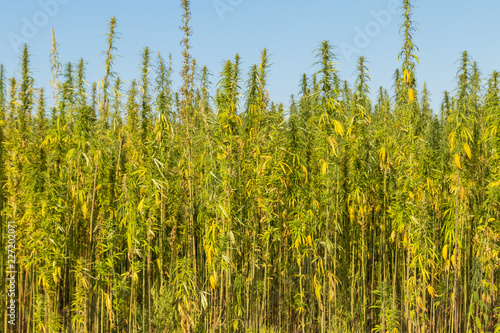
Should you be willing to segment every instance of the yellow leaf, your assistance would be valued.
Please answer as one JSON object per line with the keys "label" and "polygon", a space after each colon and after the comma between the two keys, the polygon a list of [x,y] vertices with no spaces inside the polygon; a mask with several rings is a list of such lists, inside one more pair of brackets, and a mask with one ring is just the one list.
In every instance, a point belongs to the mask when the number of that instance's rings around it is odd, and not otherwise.
{"label": "yellow leaf", "polygon": [[217,286],[217,282],[214,276],[212,274],[210,277],[210,282],[212,289],[215,289]]}
{"label": "yellow leaf", "polygon": [[321,301],[321,288],[322,288],[320,284],[316,284],[315,287],[315,294],[318,301]]}
{"label": "yellow leaf", "polygon": [[144,198],[139,202],[138,207],[138,211],[142,212],[143,207],[145,198]]}
{"label": "yellow leaf", "polygon": [[315,210],[319,209],[319,203],[318,201],[313,199],[312,204],[314,209],[317,209]]}
{"label": "yellow leaf", "polygon": [[300,238],[297,238],[295,241],[295,246],[298,251],[298,249],[299,248],[301,241],[300,243]]}
{"label": "yellow leaf", "polygon": [[284,174],[286,175],[287,173],[284,167],[282,162],[279,163],[279,164],[281,168],[282,169]]}
{"label": "yellow leaf", "polygon": [[308,172],[306,167],[303,165],[301,165],[302,170],[305,172],[306,176],[306,182],[308,177]]}
{"label": "yellow leaf", "polygon": [[444,260],[446,260],[448,255],[448,245],[444,245],[442,252]]}
{"label": "yellow leaf", "polygon": [[52,274],[53,276],[54,283],[57,284],[59,281],[60,273],[60,269],[61,271],[60,267],[56,267]]}
{"label": "yellow leaf", "polygon": [[405,83],[409,83],[410,81],[410,75],[407,69],[405,69],[403,75],[404,73],[404,81]]}
{"label": "yellow leaf", "polygon": [[412,88],[409,88],[408,93],[410,101],[411,102],[413,102],[415,97],[414,94],[414,92]]}
{"label": "yellow leaf", "polygon": [[350,207],[349,210],[350,219],[351,223],[353,223],[355,219],[355,211],[354,207]]}
{"label": "yellow leaf", "polygon": [[206,252],[207,252],[207,260],[209,265],[211,265],[212,261],[212,249],[213,248],[209,247]]}
{"label": "yellow leaf", "polygon": [[312,236],[310,235],[307,236],[307,241],[310,247],[311,246],[312,248]]}
{"label": "yellow leaf", "polygon": [[425,310],[425,308],[421,297],[419,295],[417,298],[417,303],[422,310]]}
{"label": "yellow leaf", "polygon": [[471,150],[470,146],[466,143],[464,143],[464,149],[469,159],[471,160],[472,156],[471,155]]}
{"label": "yellow leaf", "polygon": [[336,156],[337,156],[337,152],[335,147],[336,143],[336,142],[332,137],[328,137],[328,140],[331,146],[332,150],[332,154]]}
{"label": "yellow leaf", "polygon": [[297,263],[300,268],[301,265],[301,261],[300,257],[298,258],[297,259]]}
{"label": "yellow leaf", "polygon": [[344,132],[344,130],[341,123],[339,121],[335,120],[332,122],[334,122],[334,126],[335,132],[341,136],[343,136]]}
{"label": "yellow leaf", "polygon": [[500,186],[500,181],[496,181],[491,183],[487,186],[491,188],[492,187]]}
{"label": "yellow leaf", "polygon": [[239,329],[239,322],[236,318],[233,322],[233,330],[238,331]]}
{"label": "yellow leaf", "polygon": [[87,216],[88,211],[86,202],[84,202],[81,208],[83,214],[84,220],[85,218],[86,220]]}
{"label": "yellow leaf", "polygon": [[381,161],[385,161],[386,151],[385,152],[385,147],[383,147],[379,150],[379,154]]}
{"label": "yellow leaf", "polygon": [[323,162],[321,169],[321,174],[325,175],[327,170],[328,163],[327,162]]}
{"label": "yellow leaf", "polygon": [[431,297],[434,297],[435,293],[435,289],[430,285],[428,286],[427,287],[428,292]]}
{"label": "yellow leaf", "polygon": [[330,146],[332,147],[332,154],[335,156],[337,156],[337,149],[335,149],[335,145],[338,143],[330,136],[328,138],[328,142],[330,142]]}
{"label": "yellow leaf", "polygon": [[454,158],[455,160],[455,162],[458,168],[461,169],[462,169],[460,161],[460,158],[458,154],[455,154]]}
{"label": "yellow leaf", "polygon": [[111,299],[110,295],[105,293],[104,296],[105,294],[106,300],[106,306],[109,311],[112,307],[112,297]]}

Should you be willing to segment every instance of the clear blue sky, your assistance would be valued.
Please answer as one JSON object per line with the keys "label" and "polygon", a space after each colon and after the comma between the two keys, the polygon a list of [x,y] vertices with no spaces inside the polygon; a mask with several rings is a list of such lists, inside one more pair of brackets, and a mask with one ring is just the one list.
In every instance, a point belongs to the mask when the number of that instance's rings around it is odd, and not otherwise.
{"label": "clear blue sky", "polygon": [[[329,40],[334,46],[341,78],[353,83],[356,58],[362,55],[367,57],[372,80],[371,89],[375,93],[380,85],[392,90],[392,75],[399,64],[397,58],[401,45],[399,26],[401,22],[400,12],[393,14],[388,10],[395,0],[310,0],[192,0],[193,54],[199,65],[206,65],[214,75],[211,80],[215,85],[224,59],[232,59],[237,52],[241,56],[245,73],[250,66],[259,62],[260,50],[268,47],[272,64],[268,89],[273,101],[289,104],[291,94],[297,94],[299,80],[304,71],[309,74],[315,72],[313,51],[324,40]],[[114,70],[127,81],[139,76],[141,52],[146,45],[155,53],[159,51],[166,58],[172,53],[174,70],[178,73],[181,67],[181,12],[179,0],[145,0],[141,1],[119,0],[24,0],[3,2],[0,14],[0,62],[6,66],[7,76],[18,75],[19,51],[12,47],[12,38],[24,37],[27,41],[31,52],[36,85],[48,87],[50,77],[49,55],[51,46],[50,28],[54,27],[62,62],[75,62],[82,56],[87,63],[88,82],[102,78],[104,58],[101,53],[106,48],[105,36],[110,17],[116,16],[120,38],[117,44],[119,57]],[[478,63],[485,79],[494,70],[500,69],[500,39],[498,35],[498,15],[500,11],[500,1],[496,0],[418,0],[413,2],[416,8],[414,17],[419,29],[414,40],[419,49],[420,64],[417,68],[417,78],[421,88],[425,80],[432,95],[432,104],[436,112],[444,90],[453,90],[456,85],[454,81],[461,52],[466,49]],[[374,13],[388,12],[377,20]],[[179,85],[180,79],[176,74],[174,84]],[[27,28],[32,23],[35,30]]]}

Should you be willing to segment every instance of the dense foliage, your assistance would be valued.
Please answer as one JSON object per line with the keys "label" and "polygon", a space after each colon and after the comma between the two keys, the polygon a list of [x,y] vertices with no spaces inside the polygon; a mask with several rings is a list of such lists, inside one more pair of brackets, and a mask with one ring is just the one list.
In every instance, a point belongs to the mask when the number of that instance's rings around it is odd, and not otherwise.
{"label": "dense foliage", "polygon": [[[3,66],[0,72],[0,197],[2,230],[1,285],[5,286],[6,246],[6,223],[13,220],[17,225],[18,310],[15,330],[2,315],[2,332],[29,332],[389,332],[499,332],[500,238],[500,103],[498,71],[484,79],[466,51],[459,63],[455,92],[445,94],[440,112],[432,113],[426,86],[417,84],[415,72],[417,50],[413,42],[412,4],[403,0],[403,47],[392,93],[380,87],[376,101],[370,101],[368,61],[360,57],[355,82],[349,85],[336,70],[332,46],[325,40],[316,51],[315,75],[301,79],[299,93],[288,108],[272,102],[265,88],[271,64],[266,49],[245,80],[238,56],[225,62],[212,95],[208,69],[199,69],[190,54],[189,0],[183,0],[184,61],[181,68],[183,81],[178,93],[172,88],[172,64],[145,48],[142,54],[142,69],[137,80],[124,83],[113,70],[115,58],[116,20],[110,19],[104,78],[88,87],[85,80],[85,61],[61,65],[54,36],[51,59],[54,107],[44,104],[44,90],[35,88],[28,47],[24,49],[18,76],[7,80]],[[5,309],[7,297],[3,287],[0,308]]]}

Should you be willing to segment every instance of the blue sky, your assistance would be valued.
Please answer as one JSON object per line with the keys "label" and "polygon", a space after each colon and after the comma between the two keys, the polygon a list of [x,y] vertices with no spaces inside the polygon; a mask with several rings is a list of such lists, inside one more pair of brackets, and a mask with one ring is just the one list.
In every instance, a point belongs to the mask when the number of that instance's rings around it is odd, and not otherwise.
{"label": "blue sky", "polygon": [[[334,47],[341,78],[353,83],[356,58],[362,55],[368,58],[371,79],[371,91],[376,92],[379,86],[392,90],[392,74],[399,65],[397,57],[402,43],[399,33],[400,13],[394,13],[391,8],[400,4],[398,0],[310,0],[191,0],[193,36],[192,41],[192,53],[200,66],[206,65],[213,75],[211,80],[215,85],[224,59],[232,59],[237,52],[241,56],[245,79],[248,68],[259,61],[260,50],[267,47],[271,55],[271,67],[268,90],[273,101],[289,104],[291,94],[297,94],[299,80],[303,72],[310,74],[314,72],[314,51],[323,40],[329,40]],[[115,16],[120,39],[117,44],[119,57],[114,68],[126,82],[140,75],[140,52],[147,46],[155,53],[160,52],[166,59],[171,52],[175,73],[181,70],[181,10],[179,0],[146,0],[140,1],[120,0],[25,0],[3,2],[0,14],[0,62],[5,65],[8,76],[18,75],[19,53],[14,44],[27,41],[31,52],[36,85],[48,87],[51,76],[49,62],[51,43],[50,27],[54,28],[62,62],[76,62],[82,56],[87,63],[87,80],[92,81],[102,78],[104,58],[102,52],[106,47],[105,36],[110,17]],[[431,93],[432,105],[437,112],[444,90],[453,90],[456,85],[454,80],[462,51],[466,50],[478,62],[484,81],[493,70],[499,70],[500,40],[498,33],[498,15],[500,11],[500,2],[496,0],[471,1],[467,0],[415,0],[414,20],[419,24],[414,40],[419,49],[420,64],[417,68],[417,79],[421,88],[425,80]],[[175,74],[173,83],[179,86],[180,78]]]}

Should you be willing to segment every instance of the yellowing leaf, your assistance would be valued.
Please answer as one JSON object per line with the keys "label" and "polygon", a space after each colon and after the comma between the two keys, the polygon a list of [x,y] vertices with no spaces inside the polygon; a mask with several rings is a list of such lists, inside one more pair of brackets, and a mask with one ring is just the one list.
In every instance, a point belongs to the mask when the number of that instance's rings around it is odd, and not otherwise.
{"label": "yellowing leaf", "polygon": [[500,181],[496,181],[491,183],[487,186],[491,188],[492,187],[500,186]]}
{"label": "yellowing leaf", "polygon": [[239,329],[239,322],[236,318],[233,322],[233,330],[238,331]]}
{"label": "yellowing leaf", "polygon": [[207,254],[207,260],[209,265],[211,265],[212,261],[212,249],[213,248],[209,247],[206,252]]}
{"label": "yellowing leaf", "polygon": [[409,88],[408,93],[410,101],[411,102],[413,102],[415,98],[413,89],[411,88]]}
{"label": "yellowing leaf", "polygon": [[470,146],[466,143],[464,143],[464,149],[469,159],[472,159],[471,150]]}
{"label": "yellowing leaf", "polygon": [[318,301],[321,301],[321,290],[322,288],[320,284],[316,284],[315,287],[315,295]]}
{"label": "yellowing leaf", "polygon": [[318,201],[313,199],[312,204],[314,209],[317,209],[315,210],[319,209],[319,203]]}
{"label": "yellowing leaf", "polygon": [[448,254],[448,245],[444,245],[444,246],[442,251],[443,257],[446,261]]}
{"label": "yellowing leaf", "polygon": [[209,281],[210,279],[210,284],[213,290],[214,289],[217,287],[217,282],[214,276],[215,275],[211,275]]}
{"label": "yellowing leaf", "polygon": [[422,310],[425,310],[425,308],[421,297],[419,297],[421,296],[417,297],[417,303]]}
{"label": "yellowing leaf", "polygon": [[349,210],[350,219],[351,223],[353,223],[355,219],[355,211],[354,207],[350,207]]}
{"label": "yellowing leaf", "polygon": [[105,295],[106,301],[106,306],[108,310],[111,310],[112,308],[112,299],[109,294],[105,294],[107,293],[103,294]]}
{"label": "yellowing leaf", "polygon": [[344,132],[344,130],[341,123],[339,121],[335,120],[333,121],[334,123],[334,128],[336,133],[342,136],[343,136]]}
{"label": "yellowing leaf", "polygon": [[381,161],[385,161],[386,152],[385,147],[383,147],[379,150],[379,154]]}
{"label": "yellowing leaf", "polygon": [[321,174],[325,175],[327,170],[328,163],[327,162],[323,162],[321,169]]}
{"label": "yellowing leaf", "polygon": [[337,152],[335,147],[336,143],[336,142],[332,137],[328,137],[328,140],[331,146],[332,150],[332,154],[335,156],[337,156]]}
{"label": "yellowing leaf", "polygon": [[84,202],[81,208],[81,210],[83,214],[84,219],[88,218],[87,217],[88,211],[86,202]]}
{"label": "yellowing leaf", "polygon": [[409,71],[406,69],[405,68],[403,75],[404,73],[403,77],[404,75],[404,81],[405,83],[409,83],[410,81],[411,76],[410,75]]}
{"label": "yellowing leaf", "polygon": [[142,212],[145,198],[144,198],[139,202],[138,207],[138,211]]}
{"label": "yellowing leaf", "polygon": [[284,164],[280,162],[279,164],[281,168],[282,169],[284,174],[286,175],[287,173],[283,165]]}
{"label": "yellowing leaf", "polygon": [[312,236],[310,235],[307,236],[307,241],[310,247],[311,246],[312,248]]}
{"label": "yellowing leaf", "polygon": [[455,154],[454,158],[455,162],[455,163],[459,169],[462,169],[460,161],[460,158],[458,154]]}
{"label": "yellowing leaf", "polygon": [[308,176],[308,172],[307,169],[303,164],[301,167],[304,172],[305,172],[306,176],[306,182],[307,180]]}
{"label": "yellowing leaf", "polygon": [[435,289],[430,285],[428,287],[427,285],[427,290],[430,296],[433,297],[434,297],[435,293]]}
{"label": "yellowing leaf", "polygon": [[60,267],[56,267],[52,274],[53,276],[54,283],[57,284],[59,281],[61,271]]}
{"label": "yellowing leaf", "polygon": [[298,251],[298,249],[301,243],[300,238],[297,238],[295,241],[295,246]]}

